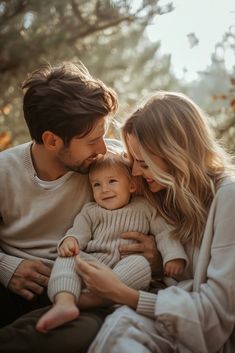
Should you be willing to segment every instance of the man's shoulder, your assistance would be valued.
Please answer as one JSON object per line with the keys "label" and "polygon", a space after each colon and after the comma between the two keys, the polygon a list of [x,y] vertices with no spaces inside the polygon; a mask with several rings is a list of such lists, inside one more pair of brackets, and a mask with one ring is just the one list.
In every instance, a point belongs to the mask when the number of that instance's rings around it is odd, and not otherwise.
{"label": "man's shoulder", "polygon": [[22,171],[27,169],[28,162],[30,154],[30,143],[27,143],[19,145],[7,149],[1,152],[0,153],[0,174],[1,182],[7,182],[8,179],[12,177],[19,177],[19,173],[22,174]]}
{"label": "man's shoulder", "polygon": [[9,148],[5,150],[0,152],[0,160],[1,162],[6,160],[7,161],[10,159],[17,159],[21,156],[24,156],[30,148],[31,142],[27,142],[27,143],[17,145]]}

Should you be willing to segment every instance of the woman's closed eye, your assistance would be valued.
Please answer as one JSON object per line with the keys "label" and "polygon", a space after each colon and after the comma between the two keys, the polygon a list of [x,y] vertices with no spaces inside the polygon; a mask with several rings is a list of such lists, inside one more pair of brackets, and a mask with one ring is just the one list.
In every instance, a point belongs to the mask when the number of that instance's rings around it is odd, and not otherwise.
{"label": "woman's closed eye", "polygon": [[145,164],[141,164],[140,167],[145,170],[150,168],[149,167],[149,166]]}

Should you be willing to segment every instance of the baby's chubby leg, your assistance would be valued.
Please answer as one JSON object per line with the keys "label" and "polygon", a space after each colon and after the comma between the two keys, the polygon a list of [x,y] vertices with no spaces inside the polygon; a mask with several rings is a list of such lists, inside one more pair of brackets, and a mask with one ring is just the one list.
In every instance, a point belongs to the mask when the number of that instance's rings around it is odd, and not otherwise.
{"label": "baby's chubby leg", "polygon": [[79,316],[79,310],[76,304],[76,300],[74,295],[70,293],[66,292],[60,292],[55,297],[54,303],[51,309],[44,314],[39,320],[36,325],[36,329],[40,332],[46,333],[46,332],[63,324],[67,322],[71,321],[75,319]]}

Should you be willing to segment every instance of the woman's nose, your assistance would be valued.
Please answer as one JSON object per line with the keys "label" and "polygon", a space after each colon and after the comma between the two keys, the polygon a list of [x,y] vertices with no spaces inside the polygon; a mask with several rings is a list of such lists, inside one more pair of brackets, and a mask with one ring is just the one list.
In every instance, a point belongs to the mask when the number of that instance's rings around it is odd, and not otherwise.
{"label": "woman's nose", "polygon": [[135,161],[133,162],[132,171],[132,175],[135,176],[140,176],[142,175],[142,171],[141,169]]}

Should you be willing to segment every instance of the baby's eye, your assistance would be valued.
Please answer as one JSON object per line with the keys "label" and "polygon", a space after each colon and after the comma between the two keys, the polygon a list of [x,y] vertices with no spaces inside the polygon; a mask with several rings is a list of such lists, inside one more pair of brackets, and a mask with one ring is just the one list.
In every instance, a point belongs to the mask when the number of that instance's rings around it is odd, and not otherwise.
{"label": "baby's eye", "polygon": [[110,181],[110,183],[114,183],[118,181],[115,179],[110,179],[109,183]]}
{"label": "baby's eye", "polygon": [[94,189],[95,187],[99,187],[100,185],[101,184],[97,182],[93,184]]}

